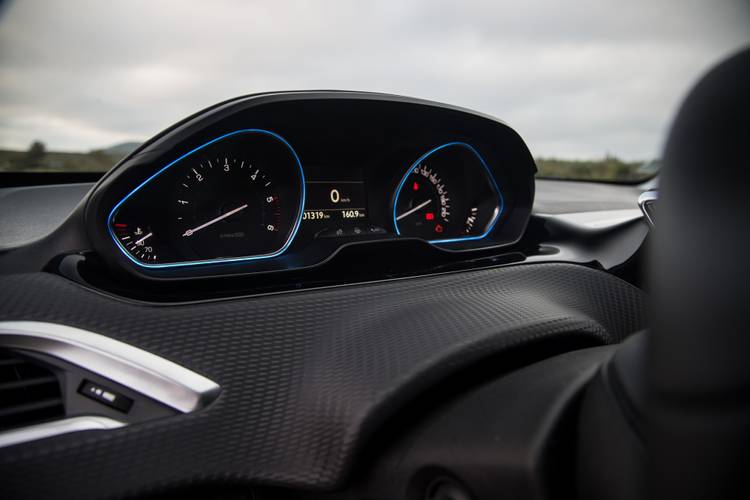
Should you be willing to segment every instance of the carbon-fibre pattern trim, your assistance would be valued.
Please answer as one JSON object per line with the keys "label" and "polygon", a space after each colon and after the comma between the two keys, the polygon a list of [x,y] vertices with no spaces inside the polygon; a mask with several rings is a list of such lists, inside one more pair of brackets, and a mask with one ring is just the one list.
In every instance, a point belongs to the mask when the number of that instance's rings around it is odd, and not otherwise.
{"label": "carbon-fibre pattern trim", "polygon": [[604,272],[567,264],[538,264],[192,305],[156,306],[122,302],[85,289],[62,278],[44,272],[0,277],[0,320],[50,321],[86,329],[121,340],[173,361],[214,380],[224,389],[218,399],[205,410],[103,432],[72,434],[4,449],[0,454],[2,498],[81,498],[142,493],[158,487],[184,484],[205,479],[264,482],[308,488],[331,488],[342,484],[357,450],[381,421],[410,398],[471,363],[514,346],[544,338],[586,337],[601,344],[616,342],[644,327],[644,295],[632,286]]}

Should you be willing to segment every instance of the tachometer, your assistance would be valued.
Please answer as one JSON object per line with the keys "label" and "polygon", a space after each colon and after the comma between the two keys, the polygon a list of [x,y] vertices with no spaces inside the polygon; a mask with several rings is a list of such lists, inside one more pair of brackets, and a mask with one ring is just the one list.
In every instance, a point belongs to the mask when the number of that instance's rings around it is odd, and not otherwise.
{"label": "tachometer", "polygon": [[394,195],[393,212],[394,229],[398,235],[421,238],[433,243],[446,243],[484,238],[491,232],[503,210],[503,200],[498,186],[486,162],[475,148],[463,142],[451,142],[435,148],[421,156],[402,177]]}
{"label": "tachometer", "polygon": [[109,229],[120,250],[134,262],[145,267],[162,267],[267,258],[279,255],[291,244],[300,224],[304,202],[304,175],[297,155],[286,141],[272,132],[251,129],[234,132],[213,140],[191,151],[164,167],[129,194],[114,207],[109,219]]}
{"label": "tachometer", "polygon": [[190,168],[178,186],[174,195],[175,223],[179,239],[197,255],[237,256],[264,253],[270,248],[279,248],[287,237],[282,231],[283,224],[282,195],[270,175],[249,161],[226,156],[207,159]]}

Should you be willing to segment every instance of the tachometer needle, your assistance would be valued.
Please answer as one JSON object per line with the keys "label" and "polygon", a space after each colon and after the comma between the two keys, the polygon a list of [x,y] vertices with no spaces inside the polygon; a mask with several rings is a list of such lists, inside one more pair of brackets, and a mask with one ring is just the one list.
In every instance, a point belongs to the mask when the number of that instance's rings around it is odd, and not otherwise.
{"label": "tachometer needle", "polygon": [[428,199],[428,200],[402,214],[397,216],[396,219],[397,221],[417,211],[426,206],[432,202],[432,199]]}
{"label": "tachometer needle", "polygon": [[153,233],[151,232],[149,233],[135,242],[135,245],[139,245],[141,244],[147,239],[152,236]]}
{"label": "tachometer needle", "polygon": [[186,237],[190,236],[196,232],[224,219],[248,207],[249,205],[245,204],[232,210],[203,224],[193,229],[189,229],[181,236]]}

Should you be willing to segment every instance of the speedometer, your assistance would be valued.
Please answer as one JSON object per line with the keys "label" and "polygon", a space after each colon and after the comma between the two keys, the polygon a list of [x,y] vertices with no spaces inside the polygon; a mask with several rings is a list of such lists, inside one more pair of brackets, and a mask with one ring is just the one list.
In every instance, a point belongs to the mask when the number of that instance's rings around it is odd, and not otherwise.
{"label": "speedometer", "polygon": [[503,210],[503,200],[498,186],[487,164],[476,148],[464,142],[451,142],[432,149],[418,158],[401,179],[394,196],[393,211],[393,223],[397,235],[421,238],[433,243],[446,243],[482,239],[490,233],[497,222]]}
{"label": "speedometer", "polygon": [[164,267],[267,258],[279,255],[291,244],[300,224],[304,199],[304,176],[300,162],[292,147],[278,135],[264,130],[253,129],[234,132],[213,140],[191,151],[164,167],[120,201],[111,212],[109,222],[110,232],[122,252],[134,262],[145,267]]}
{"label": "speedometer", "polygon": [[400,231],[411,236],[417,236],[428,240],[441,237],[445,232],[451,222],[451,196],[447,186],[438,173],[425,163],[421,163],[414,167],[407,179],[406,185],[399,197],[396,207],[396,222]]}

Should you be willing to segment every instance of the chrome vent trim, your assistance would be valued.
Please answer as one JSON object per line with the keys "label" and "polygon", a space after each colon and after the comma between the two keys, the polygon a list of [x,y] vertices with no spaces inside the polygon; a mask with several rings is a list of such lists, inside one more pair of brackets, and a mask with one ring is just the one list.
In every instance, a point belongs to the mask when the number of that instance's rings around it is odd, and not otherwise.
{"label": "chrome vent trim", "polygon": [[536,215],[543,218],[551,219],[575,226],[580,228],[592,230],[603,230],[610,229],[619,225],[643,218],[643,213],[637,208],[631,209],[605,210],[600,211],[578,212],[555,214],[537,213]]}
{"label": "chrome vent trim", "polygon": [[79,416],[55,421],[37,424],[7,431],[0,433],[0,448],[72,432],[91,430],[103,430],[119,428],[127,424],[110,418],[98,416]]}
{"label": "chrome vent trim", "polygon": [[0,347],[19,349],[45,354],[66,361],[131,389],[183,413],[193,412],[206,406],[218,396],[221,388],[215,382],[168,360],[127,344],[93,332],[59,324],[28,321],[0,321]]}
{"label": "chrome vent trim", "polygon": [[654,218],[653,214],[654,208],[658,199],[658,191],[647,191],[643,193],[639,196],[638,203],[641,210],[644,216],[648,222],[651,227],[654,227]]}

